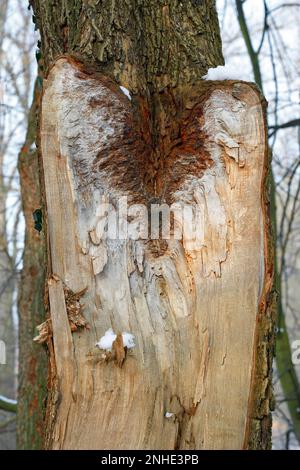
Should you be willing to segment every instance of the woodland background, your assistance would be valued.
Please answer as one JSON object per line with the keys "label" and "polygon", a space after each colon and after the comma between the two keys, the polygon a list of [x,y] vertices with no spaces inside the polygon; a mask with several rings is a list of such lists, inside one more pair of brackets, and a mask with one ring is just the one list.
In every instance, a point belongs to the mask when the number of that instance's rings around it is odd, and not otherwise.
{"label": "woodland background", "polygon": [[[300,365],[291,363],[294,341],[300,340],[300,129],[299,67],[300,63],[300,2],[272,0],[217,0],[226,68],[229,76],[255,82],[262,88],[268,102],[269,144],[273,159],[277,212],[277,233],[278,291],[280,298],[277,357],[274,363],[274,383],[276,403],[273,418],[273,449],[297,449],[300,445]],[[17,404],[18,372],[18,299],[21,276],[25,226],[22,207],[18,162],[21,150],[24,144],[38,61],[38,32],[34,31],[32,14],[25,0],[1,0],[0,5],[0,339],[6,343],[6,364],[0,366],[0,449],[16,449],[16,422],[15,411]],[[22,191],[26,198],[26,186]],[[36,151],[34,145],[29,151]]]}

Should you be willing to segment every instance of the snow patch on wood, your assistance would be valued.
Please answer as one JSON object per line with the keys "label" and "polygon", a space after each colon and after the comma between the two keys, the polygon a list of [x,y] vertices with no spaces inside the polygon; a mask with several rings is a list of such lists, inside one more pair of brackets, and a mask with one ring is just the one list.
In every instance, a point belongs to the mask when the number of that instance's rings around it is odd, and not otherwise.
{"label": "snow patch on wood", "polygon": [[121,91],[123,92],[126,97],[130,100],[132,99],[131,96],[130,92],[126,87],[122,86],[120,86]]}
{"label": "snow patch on wood", "polygon": [[226,66],[220,66],[209,69],[207,73],[203,78],[206,80],[242,80],[252,82],[253,78],[250,73],[245,72],[245,67],[242,68],[225,65]]}
{"label": "snow patch on wood", "polygon": [[[96,344],[97,347],[104,350],[108,351],[112,351],[113,344],[117,337],[117,333],[116,335],[111,327],[110,329],[105,332],[105,333]],[[130,349],[135,347],[134,336],[133,334],[126,332],[122,332],[123,344],[125,348],[126,346],[129,350]]]}

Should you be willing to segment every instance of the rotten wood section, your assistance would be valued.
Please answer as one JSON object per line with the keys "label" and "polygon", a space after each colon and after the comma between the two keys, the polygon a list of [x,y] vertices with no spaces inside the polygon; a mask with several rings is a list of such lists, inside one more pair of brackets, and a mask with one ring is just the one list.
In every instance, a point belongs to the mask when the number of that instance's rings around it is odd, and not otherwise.
{"label": "rotten wood section", "polygon": [[[153,97],[155,112],[144,98],[132,96],[131,101],[110,79],[88,71],[72,60],[62,57],[57,60],[44,83],[40,132],[48,216],[48,229],[53,277],[48,281],[56,368],[55,373],[58,400],[47,405],[56,409],[51,413],[47,447],[56,449],[242,449],[247,439],[252,403],[257,321],[261,302],[268,292],[264,187],[267,161],[264,114],[259,92],[249,84],[236,82],[205,82],[192,89],[169,89]],[[99,210],[101,201],[109,200],[115,208],[125,195],[129,204],[185,204],[193,215],[198,214],[197,239],[191,241],[187,229],[182,239],[154,240],[102,239],[104,215]],[[121,332],[134,334],[136,344],[115,362],[94,346],[110,327],[118,336],[118,347],[123,345]],[[83,315],[90,326],[71,333],[66,305],[64,285],[73,293],[86,291],[80,300],[84,303]],[[181,219],[173,219],[173,229],[180,227]]]}

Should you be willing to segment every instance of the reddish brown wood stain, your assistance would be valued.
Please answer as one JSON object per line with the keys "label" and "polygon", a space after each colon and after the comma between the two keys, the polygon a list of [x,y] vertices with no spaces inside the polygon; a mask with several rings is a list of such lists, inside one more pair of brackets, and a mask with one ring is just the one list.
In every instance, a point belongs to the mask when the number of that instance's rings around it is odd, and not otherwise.
{"label": "reddish brown wood stain", "polygon": [[[97,186],[97,173],[104,172],[109,176],[115,187],[128,192],[133,202],[147,204],[152,201],[172,203],[172,193],[181,188],[179,187],[188,174],[201,177],[204,171],[213,164],[210,156],[204,147],[205,135],[202,129],[203,121],[203,107],[206,99],[194,97],[192,105],[186,106],[183,99],[174,98],[171,90],[167,88],[163,92],[154,94],[148,99],[142,96],[133,96],[131,103],[111,79],[80,63],[71,58],[67,58],[73,66],[77,68],[76,77],[84,80],[88,78],[95,80],[110,91],[101,99],[90,99],[91,108],[103,107],[116,123],[123,123],[122,131],[113,142],[108,140],[92,163],[94,182]],[[79,161],[74,163],[74,169],[84,188],[86,181],[86,169],[83,163]],[[111,99],[112,93],[118,96],[117,100]],[[148,102],[155,103],[152,108]]]}
{"label": "reddish brown wood stain", "polygon": [[[174,191],[178,190],[183,180],[190,174],[201,177],[206,168],[211,167],[212,161],[204,146],[205,136],[201,128],[203,119],[203,108],[202,103],[196,105],[193,111],[177,108],[167,91],[158,96],[163,108],[160,114],[154,116],[143,97],[133,98],[133,104],[128,104],[123,134],[118,136],[117,145],[112,145],[100,151],[94,163],[94,167],[99,171],[107,171],[117,187],[130,192],[135,202],[148,203],[154,199],[160,202],[171,202]],[[120,109],[114,107],[113,111],[116,116],[120,114]],[[109,106],[109,103],[100,102],[99,106]],[[94,102],[93,106],[99,104]]]}

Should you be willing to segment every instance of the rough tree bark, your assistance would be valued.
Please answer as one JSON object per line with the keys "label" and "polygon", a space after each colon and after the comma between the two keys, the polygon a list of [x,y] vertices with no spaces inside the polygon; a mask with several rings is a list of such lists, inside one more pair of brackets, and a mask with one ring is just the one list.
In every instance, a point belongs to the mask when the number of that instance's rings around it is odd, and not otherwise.
{"label": "rough tree bark", "polygon": [[38,154],[35,145],[37,130],[37,116],[41,94],[41,83],[38,78],[35,85],[33,101],[28,118],[28,129],[25,142],[20,152],[18,166],[20,177],[23,212],[26,224],[25,243],[25,248],[23,256],[23,267],[19,290],[18,308],[19,314],[19,381],[17,419],[17,444],[19,449],[39,449],[43,447],[44,435],[44,425],[47,373],[47,355],[46,350],[32,341],[36,333],[36,326],[45,320],[46,315],[44,305],[44,294],[46,263],[46,252],[44,232],[35,230],[33,212],[41,207],[42,202],[40,186]]}
{"label": "rough tree bark", "polygon": [[[268,158],[263,100],[255,86],[239,82],[210,82],[200,80],[208,68],[222,64],[221,43],[214,1],[139,0],[125,1],[68,1],[59,6],[52,0],[32,2],[41,37],[45,75],[40,122],[39,146],[42,157],[49,245],[48,282],[50,317],[39,329],[39,341],[47,340],[50,356],[50,390],[47,403],[45,447],[55,449],[97,448],[176,449],[216,449],[267,448],[270,444],[271,365],[273,340],[272,277],[272,248],[269,230],[267,186]],[[200,239],[191,244],[185,232],[182,240],[104,240],[100,237],[103,220],[97,209],[104,197],[117,207],[120,196],[126,196],[129,204],[163,204],[182,203],[201,214]],[[110,327],[117,333],[128,332],[135,336],[135,347],[127,351],[119,333],[111,352],[100,351],[94,345]],[[119,85],[131,91],[130,99],[120,90]]]}

